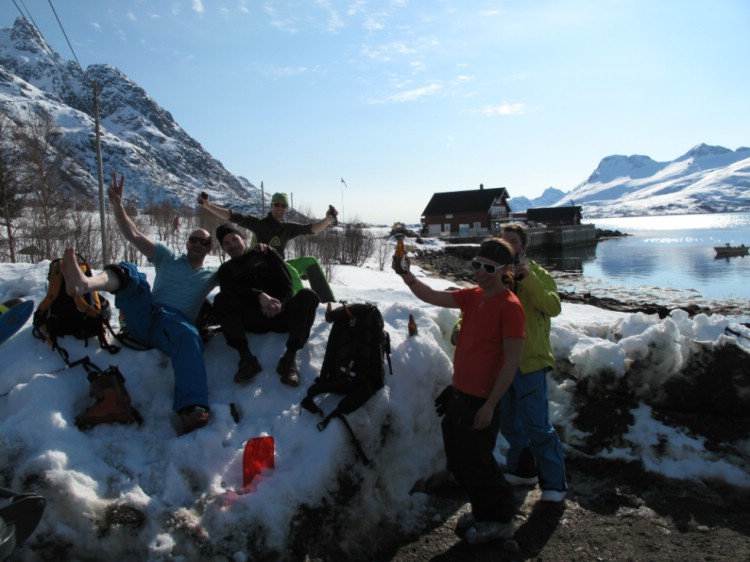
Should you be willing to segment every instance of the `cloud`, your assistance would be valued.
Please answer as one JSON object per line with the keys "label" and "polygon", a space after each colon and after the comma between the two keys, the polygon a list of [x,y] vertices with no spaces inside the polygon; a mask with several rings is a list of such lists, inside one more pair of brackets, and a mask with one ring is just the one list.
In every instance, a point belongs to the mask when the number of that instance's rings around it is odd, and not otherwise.
{"label": "cloud", "polygon": [[432,95],[443,89],[442,88],[442,84],[438,82],[433,83],[423,87],[417,88],[396,94],[388,97],[386,101],[397,102],[410,102],[426,96]]}
{"label": "cloud", "polygon": [[285,67],[278,67],[270,69],[266,73],[269,77],[277,79],[286,78],[307,73],[309,70],[309,68],[304,66],[292,67],[287,66]]}
{"label": "cloud", "polygon": [[499,105],[495,106],[486,106],[480,110],[481,113],[491,117],[501,115],[524,115],[526,111],[526,108],[524,104],[520,102],[503,102]]}
{"label": "cloud", "polygon": [[280,30],[292,33],[298,33],[298,28],[296,22],[291,18],[284,18],[280,16],[274,7],[266,3],[262,8],[270,19],[270,25]]}
{"label": "cloud", "polygon": [[368,58],[382,62],[387,62],[398,56],[411,55],[417,53],[416,49],[409,46],[405,43],[400,41],[398,41],[374,47],[368,46],[362,47],[362,54]]}
{"label": "cloud", "polygon": [[204,7],[202,1],[203,0],[192,0],[192,9],[196,12],[200,14],[204,14]]}

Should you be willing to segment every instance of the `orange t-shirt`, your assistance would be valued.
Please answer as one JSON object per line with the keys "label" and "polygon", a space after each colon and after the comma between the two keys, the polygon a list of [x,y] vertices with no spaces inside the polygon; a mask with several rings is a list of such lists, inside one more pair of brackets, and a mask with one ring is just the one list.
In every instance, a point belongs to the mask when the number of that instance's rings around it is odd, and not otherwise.
{"label": "orange t-shirt", "polygon": [[459,289],[451,294],[462,311],[463,318],[454,357],[454,369],[452,385],[459,390],[467,394],[483,398],[489,396],[505,360],[502,345],[504,338],[525,338],[525,318],[522,306],[516,295],[509,288],[494,296],[486,298],[482,288]]}

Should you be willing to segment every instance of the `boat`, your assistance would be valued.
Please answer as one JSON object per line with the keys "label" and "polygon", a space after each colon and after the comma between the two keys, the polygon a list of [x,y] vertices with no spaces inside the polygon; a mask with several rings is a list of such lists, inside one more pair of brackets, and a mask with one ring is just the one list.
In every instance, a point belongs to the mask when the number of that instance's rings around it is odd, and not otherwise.
{"label": "boat", "polygon": [[748,251],[750,248],[744,244],[737,246],[732,246],[728,243],[724,246],[720,246],[714,247],[717,257],[735,256],[744,255],[748,255]]}

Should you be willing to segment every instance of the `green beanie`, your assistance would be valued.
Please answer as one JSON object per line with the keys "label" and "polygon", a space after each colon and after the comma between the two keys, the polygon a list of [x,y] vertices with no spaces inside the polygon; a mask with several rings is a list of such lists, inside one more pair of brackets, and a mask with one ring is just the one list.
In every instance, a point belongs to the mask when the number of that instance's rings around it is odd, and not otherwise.
{"label": "green beanie", "polygon": [[272,195],[271,202],[272,204],[280,201],[284,203],[288,206],[289,205],[289,201],[287,196],[285,193],[277,192]]}

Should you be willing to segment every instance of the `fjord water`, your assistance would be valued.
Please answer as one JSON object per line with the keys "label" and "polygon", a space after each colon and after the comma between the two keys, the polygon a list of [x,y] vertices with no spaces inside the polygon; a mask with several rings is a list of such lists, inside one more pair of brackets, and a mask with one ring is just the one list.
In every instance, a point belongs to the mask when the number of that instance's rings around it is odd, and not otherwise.
{"label": "fjord water", "polygon": [[[740,307],[742,316],[750,316],[750,256],[741,256],[717,258],[714,247],[727,244],[750,246],[750,213],[726,213],[722,214],[684,215],[615,218],[584,220],[602,229],[617,230],[630,236],[601,240],[593,248],[566,251],[564,256],[545,255],[539,262],[548,261],[552,268],[568,271],[578,270],[587,290],[593,293],[595,288],[607,291],[616,287],[626,290],[629,294],[642,296],[647,303],[676,299],[677,294],[695,298],[696,305],[712,301],[733,301]],[[597,296],[617,296],[596,291]]]}

